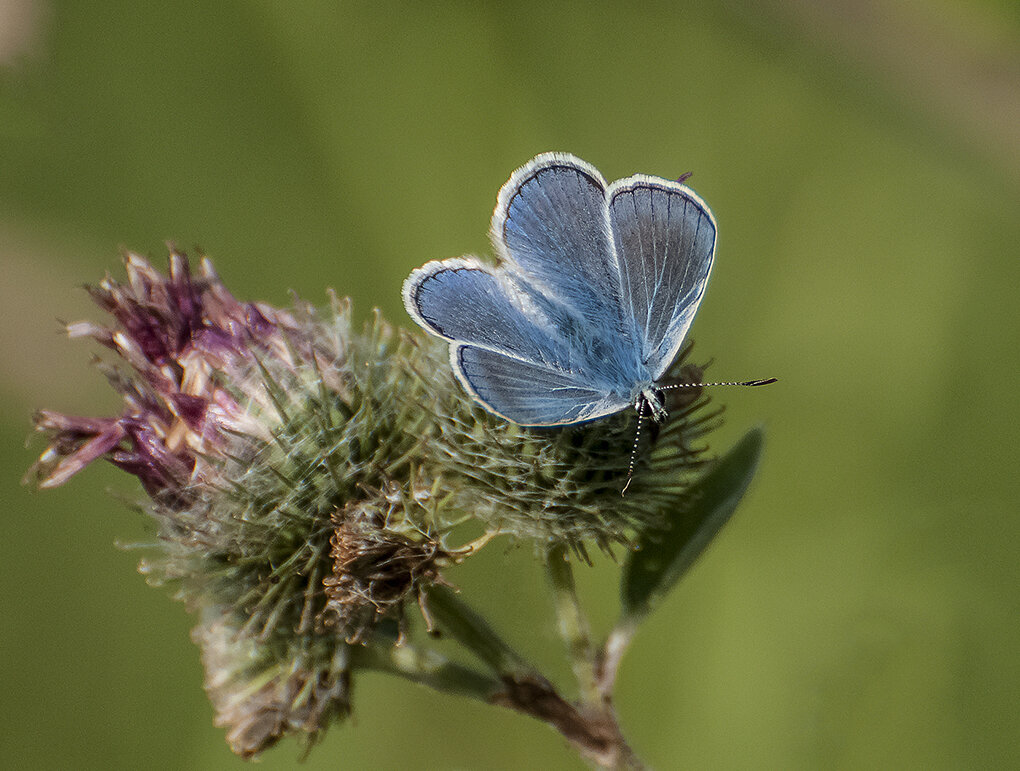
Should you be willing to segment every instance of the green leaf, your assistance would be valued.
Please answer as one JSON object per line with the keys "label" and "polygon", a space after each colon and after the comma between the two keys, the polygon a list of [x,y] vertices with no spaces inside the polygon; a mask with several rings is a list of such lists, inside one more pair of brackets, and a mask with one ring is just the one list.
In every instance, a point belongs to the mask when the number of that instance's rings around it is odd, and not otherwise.
{"label": "green leaf", "polygon": [[639,540],[637,549],[631,553],[623,572],[621,589],[623,618],[626,626],[635,626],[688,570],[731,516],[748,487],[757,467],[764,441],[762,428],[753,428],[728,453],[711,466],[689,490],[690,505],[674,515],[668,530],[647,532]]}

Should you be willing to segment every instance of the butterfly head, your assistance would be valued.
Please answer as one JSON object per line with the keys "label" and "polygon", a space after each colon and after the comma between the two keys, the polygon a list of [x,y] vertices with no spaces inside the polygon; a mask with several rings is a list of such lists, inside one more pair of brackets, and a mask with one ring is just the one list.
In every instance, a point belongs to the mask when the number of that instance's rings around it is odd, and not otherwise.
{"label": "butterfly head", "polygon": [[649,415],[655,423],[661,424],[668,418],[668,412],[665,405],[665,400],[661,390],[652,385],[644,385],[638,392],[634,400],[634,404],[639,416]]}

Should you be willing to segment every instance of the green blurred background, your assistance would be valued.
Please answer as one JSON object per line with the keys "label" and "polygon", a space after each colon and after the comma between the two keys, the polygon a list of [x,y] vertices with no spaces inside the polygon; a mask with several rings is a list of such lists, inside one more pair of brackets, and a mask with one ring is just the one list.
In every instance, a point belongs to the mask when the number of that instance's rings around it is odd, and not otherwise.
{"label": "green blurred background", "polygon": [[[1020,7],[1013,0],[658,3],[358,4],[268,2],[86,3],[1,0],[0,13],[0,336],[3,398],[2,693],[0,766],[15,768],[240,768],[213,721],[185,611],[133,572],[139,555],[113,545],[149,538],[148,522],[121,502],[139,493],[128,477],[98,466],[59,490],[39,494],[17,483],[41,445],[23,446],[34,407],[100,415],[117,407],[100,374],[88,368],[88,346],[61,338],[57,319],[99,318],[78,285],[121,272],[121,245],[163,260],[165,239],[207,251],[236,295],[284,305],[290,289],[317,301],[329,285],[407,325],[398,290],[406,273],[428,259],[488,251],[487,226],[496,192],[514,168],[542,150],[573,151],[614,179],[639,171],[669,177],[693,170],[691,183],[713,208],[721,229],[715,272],[692,335],[716,378],[780,377],[769,389],[724,393],[728,422],[715,439],[719,451],[760,420],[770,437],[758,479],[742,509],[687,580],[643,629],[623,666],[619,695],[620,720],[639,754],[656,768],[1007,768],[1020,764],[1020,666],[1017,346],[1020,342]],[[557,735],[527,718],[369,675],[358,682],[355,722],[333,729],[302,768],[577,768],[581,765]],[[565,675],[540,576],[529,549],[490,552],[450,575],[527,653]],[[617,569],[600,562],[581,581],[601,629],[614,617]],[[298,748],[288,741],[265,755],[262,768],[296,768]]]}

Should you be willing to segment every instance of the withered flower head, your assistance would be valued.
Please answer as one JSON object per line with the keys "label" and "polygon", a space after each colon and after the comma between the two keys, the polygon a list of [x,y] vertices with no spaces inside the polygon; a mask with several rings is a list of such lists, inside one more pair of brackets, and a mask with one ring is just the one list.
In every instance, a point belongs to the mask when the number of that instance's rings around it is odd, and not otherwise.
{"label": "withered flower head", "polygon": [[435,533],[422,528],[422,523],[437,521],[434,499],[429,490],[420,487],[408,496],[399,485],[393,484],[387,493],[370,501],[354,502],[333,513],[334,532],[330,542],[333,572],[323,580],[327,600],[324,615],[324,624],[340,626],[349,642],[359,642],[378,620],[395,610],[403,621],[403,603],[410,598],[419,603],[428,621],[423,597],[418,593],[424,584],[441,581],[440,569],[462,558],[471,549],[451,552],[442,546],[442,539]]}

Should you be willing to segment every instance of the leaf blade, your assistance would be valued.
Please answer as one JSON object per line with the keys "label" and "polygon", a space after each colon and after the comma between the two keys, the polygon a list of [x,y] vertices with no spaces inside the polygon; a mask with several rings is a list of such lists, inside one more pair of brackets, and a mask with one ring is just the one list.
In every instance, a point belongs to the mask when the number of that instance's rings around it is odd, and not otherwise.
{"label": "leaf blade", "polygon": [[639,539],[637,547],[629,556],[621,580],[622,625],[633,627],[653,610],[655,606],[690,568],[732,515],[747,489],[758,465],[764,444],[764,431],[757,426],[749,431],[689,489],[693,502],[690,508],[674,518],[669,529],[645,534]]}

